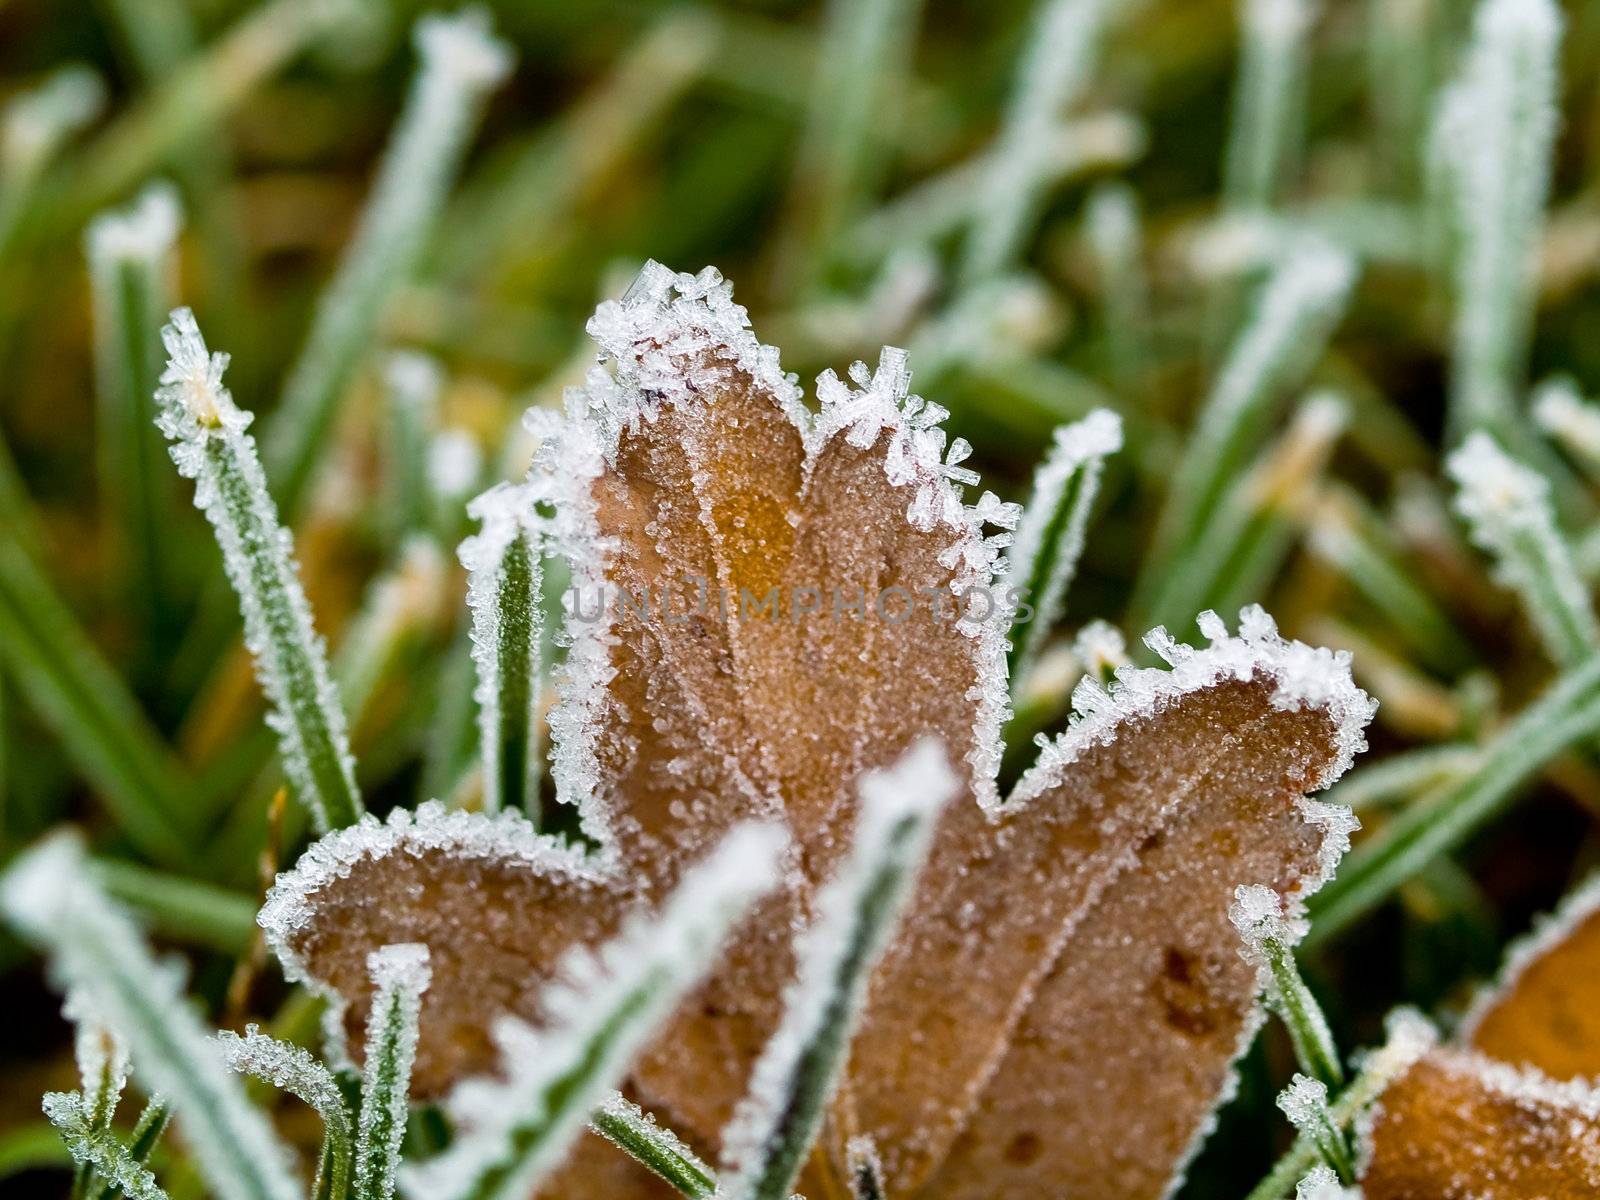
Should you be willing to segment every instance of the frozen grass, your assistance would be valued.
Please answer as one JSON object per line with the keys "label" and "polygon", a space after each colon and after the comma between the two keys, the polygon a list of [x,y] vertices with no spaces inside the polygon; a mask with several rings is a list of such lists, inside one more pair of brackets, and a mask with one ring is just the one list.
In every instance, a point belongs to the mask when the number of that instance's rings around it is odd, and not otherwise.
{"label": "frozen grass", "polygon": [[[70,904],[35,866],[11,916],[43,953],[7,943],[0,964],[25,997],[52,951],[62,980],[106,970],[127,1012],[177,996],[131,934],[115,903],[196,958],[204,1023],[173,1017],[176,1042],[128,1036],[136,1091],[181,1061],[210,1092],[165,1088],[181,1137],[157,1146],[168,1108],[105,1101],[90,1075],[43,1113],[0,1133],[0,1174],[76,1155],[78,1197],[194,1195],[197,1169],[219,1194],[302,1195],[217,1061],[210,1025],[272,1024],[278,991],[251,922],[265,874],[297,862],[307,833],[436,798],[457,809],[515,809],[573,847],[611,839],[590,793],[657,728],[638,724],[595,746],[611,634],[562,619],[565,586],[599,578],[587,511],[551,514],[548,501],[617,466],[615,434],[659,420],[687,342],[626,377],[651,296],[712,305],[733,365],[779,396],[805,438],[890,439],[913,528],[992,527],[949,553],[969,582],[990,572],[1024,592],[1030,622],[982,632],[958,659],[1009,665],[1009,680],[925,684],[950,659],[929,653],[893,703],[847,675],[812,708],[879,712],[863,742],[981,708],[958,765],[993,808],[1034,753],[1085,754],[1141,686],[1139,634],[1265,601],[1294,636],[1353,649],[1355,679],[1380,699],[1375,746],[1332,797],[1363,815],[1352,854],[1298,922],[1252,943],[1283,1054],[1258,1056],[1179,1195],[1344,1196],[1350,1141],[1406,1054],[1351,1060],[1336,1041],[1402,1003],[1432,1009],[1494,963],[1496,945],[1592,865],[1600,688],[1600,407],[1586,339],[1594,325],[1594,24],[1545,0],[1371,4],[1358,13],[1296,0],[1254,0],[1197,11],[1053,0],[953,15],[909,0],[827,4],[809,17],[773,17],[730,2],[664,13],[581,1],[432,14],[412,29],[385,5],[273,0],[250,7],[113,0],[79,14],[0,5],[0,333],[9,384],[0,412],[0,860],[63,824],[83,826],[92,854],[54,854],[84,894]],[[816,1130],[861,981],[813,946],[795,1000],[734,1154],[715,1158],[717,1127],[672,1129],[613,1092],[617,1071],[582,1074],[584,1100],[515,1130],[516,1172],[543,1169],[585,1122],[685,1195],[783,1193]],[[345,1030],[367,1052],[369,1105],[352,1106],[309,1049],[256,1032],[221,1042],[221,1058],[314,1104],[326,1140],[292,1122],[317,1197],[388,1196],[399,1155],[421,1163],[425,1121],[401,1135],[409,1021],[431,994],[389,987],[380,1020]],[[805,776],[693,711],[638,777],[669,788],[724,767],[752,811]],[[595,319],[608,359],[596,375],[580,332],[597,302],[619,296],[646,255],[684,267],[718,262],[785,361],[757,343],[715,280],[658,269]],[[896,1195],[904,1145],[846,1143],[822,1127],[841,1190]],[[536,415],[542,474],[527,484],[519,416],[582,383],[567,412],[610,421],[598,446]],[[21,1027],[0,1041],[6,1071],[70,1078],[68,1044]],[[697,657],[744,687],[738,728],[800,695],[748,687],[746,639]],[[171,305],[189,304],[233,360],[234,404],[194,324],[180,322],[162,399],[160,325]],[[769,554],[780,541],[743,485],[694,511],[711,526],[735,516]],[[803,414],[788,381],[876,357],[880,342],[911,347],[819,387],[821,416]],[[275,738],[261,724],[224,577],[237,584]],[[223,553],[173,477],[150,419],[159,407]],[[655,678],[628,702],[671,726],[682,697]],[[1260,1148],[1289,1133],[1271,1097],[1286,1089],[1296,1142],[1275,1169]],[[1198,669],[1172,641],[1154,638],[1179,677]],[[92,1031],[77,1057],[116,1075]],[[265,470],[244,426],[260,410]],[[304,810],[268,803],[285,779]]]}

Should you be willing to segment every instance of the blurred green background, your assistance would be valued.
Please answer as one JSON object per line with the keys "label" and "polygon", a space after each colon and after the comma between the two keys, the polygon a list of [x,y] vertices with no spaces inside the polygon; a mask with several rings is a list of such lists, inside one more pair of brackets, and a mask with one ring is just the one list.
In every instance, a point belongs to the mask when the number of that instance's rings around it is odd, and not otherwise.
{"label": "blurred green background", "polygon": [[[1196,588],[1183,611],[1262,600],[1292,636],[1355,650],[1357,678],[1382,700],[1371,757],[1480,743],[1552,674],[1526,623],[1449,518],[1440,468],[1454,299],[1426,149],[1436,101],[1472,26],[1462,0],[1327,0],[1315,11],[1306,57],[1250,130],[1236,6],[1211,0],[1108,3],[1105,38],[1049,119],[1014,246],[984,262],[971,245],[996,194],[988,179],[1039,32],[1033,3],[528,3],[487,5],[517,64],[490,102],[433,233],[364,336],[295,524],[299,556],[350,707],[364,790],[374,810],[470,788],[472,738],[462,579],[453,559],[468,496],[526,465],[517,417],[530,405],[555,405],[592,358],[583,322],[650,257],[689,272],[714,263],[802,383],[893,343],[911,348],[915,389],[948,408],[989,487],[1018,500],[1056,425],[1105,404],[1123,414],[1129,447],[1113,461],[1067,616],[1070,629],[1099,616],[1135,638],[1150,613],[1128,605],[1187,428],[1285,237],[1310,232],[1358,258],[1361,276],[1327,350],[1283,382],[1251,435],[1254,488],[1243,501],[1265,568]],[[50,592],[18,606],[67,621],[40,643],[102,657],[172,757],[194,801],[205,849],[183,868],[153,861],[110,813],[13,643],[0,658],[0,854],[7,856],[63,820],[87,826],[114,885],[196,962],[196,984],[225,1022],[283,1010],[284,990],[249,939],[264,846],[282,862],[302,835],[292,818],[268,821],[278,776],[214,543],[176,475],[158,480],[165,575],[158,594],[134,586],[118,498],[106,485],[84,238],[87,221],[159,178],[176,184],[185,216],[172,299],[192,305],[213,348],[230,352],[233,396],[267,429],[321,293],[349,241],[414,70],[412,3],[200,0],[0,0],[0,107],[13,106],[69,62],[103,80],[104,100],[34,168],[12,139],[0,199],[0,543],[40,570]],[[1536,788],[1408,884],[1372,918],[1318,945],[1306,967],[1346,1046],[1372,1041],[1393,1004],[1449,1005],[1599,851],[1600,772],[1574,754],[1547,765]],[[1600,386],[1600,3],[1568,4],[1559,127],[1527,379],[1572,375],[1579,391]],[[7,1195],[60,1194],[59,1153],[38,1138],[38,1093],[71,1080],[66,1029],[34,959],[5,940],[0,962],[11,1018],[0,1031],[0,1161]],[[1242,1195],[1288,1136],[1270,1103],[1291,1059],[1274,1030],[1246,1060],[1241,1093],[1184,1194]],[[415,425],[397,421],[384,366],[395,349],[432,355],[447,381]],[[1305,541],[1317,528],[1350,534],[1377,554],[1395,582]],[[1067,680],[1042,684],[1016,740],[1065,722]],[[1299,399],[1326,387],[1344,400],[1343,434],[1320,433]],[[1581,485],[1561,513],[1582,555],[1598,507]],[[1253,173],[1238,143],[1268,141],[1271,161]],[[1405,793],[1362,818],[1378,832]],[[16,567],[3,586],[25,591],[39,580]]]}

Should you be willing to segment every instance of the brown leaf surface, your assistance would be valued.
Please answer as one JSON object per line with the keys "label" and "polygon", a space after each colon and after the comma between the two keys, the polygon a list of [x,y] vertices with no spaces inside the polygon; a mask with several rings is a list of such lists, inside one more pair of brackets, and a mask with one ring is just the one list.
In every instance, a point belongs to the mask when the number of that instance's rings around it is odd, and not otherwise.
{"label": "brown leaf surface", "polygon": [[1192,702],[1229,722],[1229,735],[1207,753],[1188,751],[1163,729],[1146,736],[1188,764],[1193,777],[1168,784],[1180,796],[1172,820],[1137,846],[1137,864],[1122,873],[1075,927],[1025,1013],[973,1115],[925,1195],[943,1200],[1036,1196],[1043,1180],[1054,1195],[1129,1200],[1165,1195],[1174,1165],[1185,1160],[1255,1027],[1257,975],[1239,954],[1239,935],[1226,914],[1241,884],[1266,884],[1296,899],[1320,884],[1328,808],[1299,805],[1305,782],[1331,765],[1327,715],[1317,711],[1275,712],[1258,698],[1266,689],[1257,684],[1258,711],[1218,712],[1223,697],[1208,693]]}
{"label": "brown leaf surface", "polygon": [[1519,1071],[1469,1050],[1442,1047],[1429,1054],[1387,1090],[1371,1126],[1371,1159],[1361,1182],[1365,1200],[1579,1200],[1600,1195],[1600,1098],[1585,1084],[1556,1084],[1534,1071]]}
{"label": "brown leaf surface", "polygon": [[1600,885],[1592,882],[1576,893],[1524,949],[1512,951],[1506,982],[1478,1011],[1471,1030],[1471,1045],[1503,1063],[1532,1066],[1554,1079],[1600,1078]]}
{"label": "brown leaf surface", "polygon": [[[611,370],[597,372],[544,453],[542,482],[561,513],[552,535],[575,555],[574,581],[650,596],[651,609],[612,603],[609,621],[572,623],[571,669],[552,719],[556,784],[605,848],[593,861],[540,840],[515,819],[431,815],[384,835],[370,823],[321,842],[277,887],[269,930],[289,974],[345,997],[352,1032],[365,1013],[365,952],[388,941],[426,941],[436,955],[417,1073],[422,1095],[493,1065],[484,1027],[501,1010],[537,1019],[537,996],[563,946],[600,939],[632,905],[655,903],[738,819],[781,814],[798,847],[788,886],[743,927],[708,984],[682,1008],[635,1073],[641,1100],[671,1112],[685,1134],[714,1142],[778,1016],[793,931],[848,842],[859,775],[892,762],[918,736],[940,735],[970,788],[946,813],[906,923],[875,978],[835,1129],[873,1134],[898,1196],[929,1176],[980,1101],[1041,1066],[1007,1045],[1025,1011],[1056,1037],[1056,1009],[1101,1001],[1092,984],[1064,968],[1034,997],[1069,934],[1086,955],[1129,935],[1148,950],[1159,920],[1185,918],[1201,970],[1168,999],[1194,1008],[1198,987],[1228,1006],[1200,1069],[1184,1074],[1195,1049],[1142,1018],[1135,1044],[1188,1088],[1166,1138],[1176,1162],[1201,1122],[1249,1007],[1234,970],[1217,956],[1222,877],[1294,888],[1308,867],[1308,832],[1288,814],[1291,798],[1329,782],[1357,747],[1371,707],[1334,657],[1280,641],[1263,617],[1240,639],[1213,628],[1209,650],[1169,649],[1174,669],[1132,673],[1114,698],[1085,693],[1086,717],[1051,749],[1003,808],[993,791],[1005,690],[1003,629],[950,619],[947,601],[994,581],[996,549],[981,526],[1003,512],[991,498],[970,509],[951,483],[936,414],[906,395],[903,360],[887,351],[877,373],[819,382],[822,413],[813,419],[716,280],[646,274],[628,299],[601,309],[591,326]],[[1054,1194],[1061,1154],[1054,1147],[1013,1176]],[[1161,854],[1163,832],[1204,860],[1193,881]],[[1194,892],[1196,907],[1143,904],[1158,881]],[[740,607],[741,587],[758,603],[775,583],[782,595],[773,611]],[[709,613],[685,611],[701,580],[712,592]],[[1113,1121],[1124,1100],[1092,1103]],[[861,588],[864,620],[844,608]],[[796,619],[819,602],[826,619]]]}

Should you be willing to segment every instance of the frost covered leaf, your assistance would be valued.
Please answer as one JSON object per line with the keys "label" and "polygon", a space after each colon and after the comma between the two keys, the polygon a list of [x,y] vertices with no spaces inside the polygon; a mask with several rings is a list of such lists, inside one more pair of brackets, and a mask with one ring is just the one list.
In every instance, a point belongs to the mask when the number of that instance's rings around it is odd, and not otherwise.
{"label": "frost covered leaf", "polygon": [[[590,325],[602,359],[561,417],[536,422],[542,445],[527,487],[550,506],[549,543],[571,562],[567,664],[550,719],[555,787],[602,849],[592,857],[540,837],[513,813],[489,819],[428,809],[330,836],[278,883],[263,919],[290,974],[347,999],[351,1031],[370,1002],[361,956],[388,941],[423,941],[433,953],[434,985],[424,1002],[416,1086],[425,1095],[493,1062],[486,1029],[501,1011],[537,1018],[539,987],[567,943],[600,944],[631,908],[667,897],[686,869],[743,819],[782,819],[797,847],[784,887],[743,924],[706,985],[681,1008],[635,1067],[632,1092],[687,1136],[713,1142],[783,1014],[782,987],[796,970],[791,934],[848,851],[862,775],[891,765],[923,736],[942,740],[964,792],[945,812],[903,923],[875,974],[844,1087],[859,1131],[879,1146],[889,1194],[902,1194],[931,1173],[969,1120],[1009,1123],[1002,1148],[1021,1127],[1003,1112],[1007,1090],[1047,1092],[1070,1119],[1032,1134],[1050,1148],[1009,1165],[1014,1187],[1050,1191],[1093,1120],[1105,1151],[1112,1123],[1160,1122],[1149,1186],[1156,1195],[1209,1114],[1253,1013],[1254,974],[1239,960],[1225,910],[1238,884],[1263,883],[1291,900],[1314,887],[1339,847],[1320,811],[1297,801],[1346,767],[1372,709],[1339,657],[1280,640],[1265,615],[1251,611],[1238,638],[1208,620],[1213,645],[1197,651],[1157,638],[1171,670],[1125,670],[1113,691],[1079,689],[1080,719],[1003,804],[995,784],[1008,693],[1004,663],[1009,614],[996,593],[1015,509],[986,493],[968,505],[964,443],[946,444],[942,410],[912,395],[903,353],[820,380],[814,418],[714,271],[678,276],[652,263],[622,301],[602,305]],[[1129,1043],[1110,1023],[1124,995],[1145,996],[1135,1051],[1169,1074],[1174,1103],[1156,1108],[1112,1087],[1116,1103],[1083,1103],[1099,1083],[1091,1069],[1045,1090],[1016,1082],[1056,1061]],[[1076,961],[1133,940],[1139,953],[1101,980],[1076,972]],[[958,1170],[975,1161],[964,1138]]]}
{"label": "frost covered leaf", "polygon": [[161,408],[156,423],[172,443],[171,455],[181,474],[196,481],[195,502],[211,522],[244,616],[245,634],[262,688],[272,706],[268,721],[277,734],[284,767],[297,795],[322,831],[350,824],[362,813],[342,708],[329,672],[325,646],[316,631],[293,556],[290,532],[281,525],[248,427],[254,416],[238,408],[222,380],[229,356],[209,352],[189,309],[176,309],[161,335],[169,356],[157,396]]}
{"label": "frost covered leaf", "polygon": [[1371,1122],[1369,1160],[1360,1183],[1365,1200],[1577,1200],[1600,1193],[1600,1095],[1586,1082],[1556,1083],[1533,1069],[1520,1070],[1467,1049],[1440,1048],[1423,1059],[1387,1090]]}
{"label": "frost covered leaf", "polygon": [[592,953],[579,946],[563,959],[557,979],[540,996],[542,1028],[536,1030],[516,1017],[504,1016],[495,1025],[502,1077],[468,1079],[453,1088],[446,1104],[458,1136],[445,1153],[407,1172],[403,1182],[408,1195],[435,1200],[521,1200],[556,1166],[598,1103],[619,1080],[646,1037],[710,965],[729,929],[755,899],[774,886],[785,838],[774,826],[738,826],[707,860],[691,870],[656,918],[632,917],[619,936]]}
{"label": "frost covered leaf", "polygon": [[[902,1044],[939,1044],[954,1058],[982,1035],[1005,1036],[1001,992],[991,992],[984,972],[1013,971],[1028,1003],[1003,1057],[927,1193],[938,1198],[1024,1195],[1041,1185],[1077,1197],[1157,1197],[1196,1147],[1219,1097],[1231,1088],[1232,1064],[1259,1026],[1256,971],[1241,958],[1228,909],[1241,882],[1268,885],[1294,908],[1328,876],[1348,841],[1349,813],[1302,797],[1341,772],[1371,708],[1330,654],[1282,642],[1257,610],[1239,638],[1228,638],[1208,613],[1201,626],[1217,640],[1199,652],[1154,640],[1174,661],[1173,671],[1123,671],[1117,700],[1095,690],[1079,701],[1088,711],[1076,729],[1046,754],[1001,812],[1031,796],[1011,821],[1006,875],[961,898],[984,905],[984,923],[969,936],[960,990],[938,989],[930,971],[920,986],[936,989],[946,1024],[900,1033]],[[899,1118],[879,1140],[893,1186],[909,1169],[901,1144],[960,1119],[960,1096],[927,1092],[902,1065],[898,1086],[877,1097],[886,1118],[895,1103],[914,1110],[921,1121]],[[1048,936],[1056,923],[1065,926],[1051,972],[1035,983],[1020,972],[1021,938]],[[1135,863],[1120,874],[1106,867],[1126,855]],[[987,907],[998,902],[1012,910],[1004,921]],[[936,966],[952,955],[921,948]]]}
{"label": "frost covered leaf", "polygon": [[1499,986],[1485,996],[1468,1019],[1468,1036],[1473,1047],[1498,1060],[1518,1066],[1532,1066],[1555,1079],[1600,1078],[1600,878],[1592,879],[1574,893],[1528,938],[1509,952]]}

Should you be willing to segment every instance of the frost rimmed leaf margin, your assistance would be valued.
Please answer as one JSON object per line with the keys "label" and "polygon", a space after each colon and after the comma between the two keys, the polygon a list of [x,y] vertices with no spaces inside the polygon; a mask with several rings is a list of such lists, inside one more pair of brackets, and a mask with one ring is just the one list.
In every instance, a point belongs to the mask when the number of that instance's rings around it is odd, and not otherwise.
{"label": "frost rimmed leaf margin", "polygon": [[[679,274],[652,260],[620,300],[602,303],[586,326],[601,356],[581,388],[568,390],[564,415],[531,411],[527,425],[541,443],[527,484],[537,498],[553,504],[552,538],[571,566],[576,594],[596,594],[605,584],[606,543],[599,534],[591,485],[608,464],[614,466],[621,434],[653,422],[665,406],[700,407],[725,375],[741,372],[775,399],[803,440],[807,477],[821,449],[837,435],[861,449],[888,435],[882,466],[889,483],[908,492],[907,520],[917,530],[946,532],[951,539],[938,561],[953,572],[949,591],[958,598],[970,589],[992,593],[1005,570],[1004,551],[1021,510],[985,491],[972,506],[963,502],[962,487],[978,482],[977,474],[960,465],[972,450],[961,438],[951,442],[941,427],[948,411],[911,393],[905,351],[886,346],[874,371],[857,362],[845,382],[830,370],[817,379],[818,414],[811,416],[794,375],[782,371],[777,348],[756,341],[746,313],[716,268]],[[600,775],[594,741],[604,710],[613,630],[609,607],[600,621],[568,622],[569,658],[559,703],[551,714],[552,772],[560,800],[579,805],[587,832],[605,843],[608,814],[592,801]],[[1005,679],[1006,621],[997,613],[987,621],[958,621],[972,656],[977,719],[971,746],[960,750],[981,803],[995,808],[1003,723],[1011,703]]]}
{"label": "frost rimmed leaf margin", "polygon": [[537,1030],[515,1017],[504,1016],[492,1032],[501,1052],[504,1077],[467,1079],[453,1089],[445,1107],[457,1125],[458,1137],[446,1153],[402,1173],[402,1189],[420,1200],[509,1200],[526,1196],[549,1169],[553,1168],[657,1025],[706,973],[729,930],[755,901],[778,885],[788,838],[778,827],[751,823],[736,827],[708,857],[690,871],[656,916],[633,915],[618,936],[594,951],[578,946],[569,951],[542,997],[543,1026]]}
{"label": "frost rimmed leaf margin", "polygon": [[599,881],[606,876],[608,860],[602,856],[591,856],[550,835],[540,833],[523,814],[508,810],[490,817],[428,801],[413,811],[396,808],[382,821],[368,813],[357,823],[314,842],[290,870],[279,875],[256,918],[289,983],[300,983],[328,1002],[323,1019],[332,1062],[344,1068],[351,1065],[344,1034],[345,998],[310,973],[302,957],[292,948],[295,934],[315,918],[314,896],[364,861],[379,860],[393,854],[445,853],[487,862],[517,862],[527,864],[535,874],[561,881]]}

